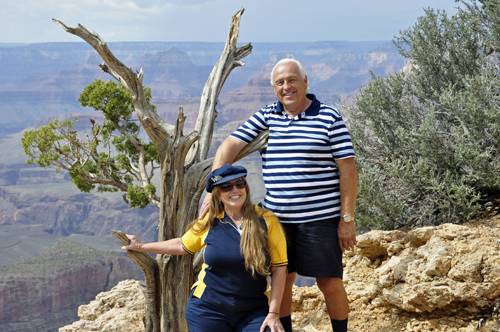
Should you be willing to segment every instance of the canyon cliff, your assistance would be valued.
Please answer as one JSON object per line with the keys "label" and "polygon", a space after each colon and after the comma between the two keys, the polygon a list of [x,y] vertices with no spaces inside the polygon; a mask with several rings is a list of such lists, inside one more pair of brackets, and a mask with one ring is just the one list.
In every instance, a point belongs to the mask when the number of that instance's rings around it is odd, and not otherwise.
{"label": "canyon cliff", "polygon": [[58,242],[55,246],[37,256],[15,264],[0,267],[0,330],[4,332],[40,332],[53,331],[65,324],[75,320],[78,306],[89,301],[101,292],[109,290],[120,281],[124,279],[138,277],[136,265],[129,257],[120,254],[98,251],[64,239]]}
{"label": "canyon cliff", "polygon": [[[4,48],[0,45],[0,71],[4,74],[0,79],[0,138],[21,131],[35,120],[72,113],[89,113],[90,109],[82,108],[78,102],[78,94],[97,77],[107,81],[112,79],[97,66],[103,61],[86,43],[70,43],[43,43]],[[312,91],[325,103],[336,103],[338,98],[347,97],[355,93],[359,86],[366,84],[370,76],[369,71],[381,75],[401,69],[404,61],[392,44],[387,42],[331,42],[305,43],[254,43],[252,53],[248,58],[244,69],[238,69],[227,79],[222,93],[243,87],[250,80],[267,75],[277,61],[285,56],[295,58],[303,62],[308,72]],[[199,103],[201,92],[213,66],[218,60],[223,47],[222,43],[109,43],[109,47],[119,59],[135,70],[144,69],[144,84],[152,88],[153,103],[157,103],[159,112],[177,114],[178,107]],[[259,97],[251,98],[251,93],[245,97],[253,102],[259,101]],[[190,127],[189,115],[186,127]],[[268,91],[273,92],[269,85]],[[224,111],[223,105],[219,110]]]}
{"label": "canyon cliff", "polygon": [[[36,187],[32,190],[28,188],[22,192],[5,189],[0,187],[0,203],[2,210],[0,217],[0,225],[14,225],[18,224],[29,225],[42,225],[48,233],[64,236],[76,233],[102,236],[111,234],[111,229],[120,229],[125,232],[136,234],[142,234],[145,239],[155,239],[158,211],[157,207],[151,206],[144,209],[132,209],[118,196],[106,198],[98,195],[79,193],[72,193],[64,197],[37,191]],[[35,168],[32,172],[38,172]]]}

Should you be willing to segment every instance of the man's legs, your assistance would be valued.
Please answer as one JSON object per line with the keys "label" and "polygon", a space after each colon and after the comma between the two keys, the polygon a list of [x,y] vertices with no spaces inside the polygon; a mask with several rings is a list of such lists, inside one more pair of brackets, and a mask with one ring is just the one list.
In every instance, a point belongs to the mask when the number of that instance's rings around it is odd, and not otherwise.
{"label": "man's legs", "polygon": [[317,284],[324,295],[327,308],[330,317],[332,321],[332,327],[334,332],[347,332],[347,321],[349,309],[347,295],[341,278],[316,278]]}
{"label": "man's legs", "polygon": [[332,321],[332,326],[335,332],[342,332],[347,331],[348,301],[341,277],[343,276],[342,253],[338,244],[337,230],[340,217],[336,217],[331,219],[297,224],[283,224],[287,236],[288,256],[288,269],[290,273],[287,277],[280,313],[281,321],[286,330],[286,320],[290,318],[292,302],[292,288],[297,272],[304,276],[316,277],[318,286],[325,296],[327,308]]}

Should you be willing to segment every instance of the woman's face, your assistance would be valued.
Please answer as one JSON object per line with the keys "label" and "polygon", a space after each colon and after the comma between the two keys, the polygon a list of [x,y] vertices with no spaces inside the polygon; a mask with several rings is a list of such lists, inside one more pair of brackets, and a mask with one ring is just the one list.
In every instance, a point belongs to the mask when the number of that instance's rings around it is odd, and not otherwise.
{"label": "woman's face", "polygon": [[[219,200],[224,204],[224,208],[232,210],[237,209],[241,209],[246,199],[247,194],[246,191],[246,183],[243,187],[243,184],[247,182],[242,178],[237,179],[233,180],[220,185],[220,189]],[[232,188],[228,191],[222,190],[226,187],[229,187],[230,184]],[[243,188],[239,188],[233,184],[237,184]]]}

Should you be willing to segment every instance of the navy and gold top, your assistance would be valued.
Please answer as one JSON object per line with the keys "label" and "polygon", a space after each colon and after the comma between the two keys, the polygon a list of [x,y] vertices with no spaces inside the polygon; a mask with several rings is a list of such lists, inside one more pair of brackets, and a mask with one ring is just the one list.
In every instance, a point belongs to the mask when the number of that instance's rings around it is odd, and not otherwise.
{"label": "navy and gold top", "polygon": [[[229,217],[223,213],[215,218],[210,228],[206,228],[203,232],[195,234],[191,231],[186,232],[181,239],[184,250],[192,255],[205,246],[204,263],[198,276],[198,280],[193,286],[195,290],[193,295],[212,305],[226,309],[251,310],[258,307],[269,305],[270,297],[270,288],[267,276],[258,275],[255,280],[245,267],[245,262],[240,251],[240,234]],[[268,246],[271,266],[275,267],[287,265],[286,240],[281,226],[276,216],[271,212],[255,206],[256,212],[264,218],[267,228]],[[208,221],[208,213],[201,223]]]}

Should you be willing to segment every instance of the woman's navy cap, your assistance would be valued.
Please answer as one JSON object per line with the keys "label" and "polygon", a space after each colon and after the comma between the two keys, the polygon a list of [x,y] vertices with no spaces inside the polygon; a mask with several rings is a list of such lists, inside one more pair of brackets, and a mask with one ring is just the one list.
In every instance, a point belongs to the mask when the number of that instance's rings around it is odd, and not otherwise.
{"label": "woman's navy cap", "polygon": [[206,185],[206,191],[211,193],[215,185],[219,185],[224,183],[238,178],[247,176],[247,171],[244,167],[240,166],[235,166],[227,164],[211,172],[207,180]]}

